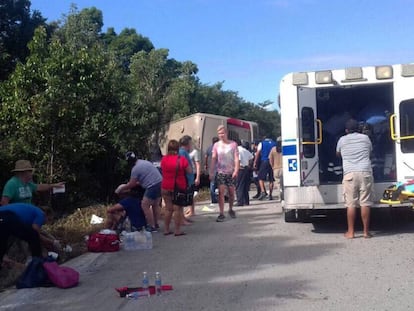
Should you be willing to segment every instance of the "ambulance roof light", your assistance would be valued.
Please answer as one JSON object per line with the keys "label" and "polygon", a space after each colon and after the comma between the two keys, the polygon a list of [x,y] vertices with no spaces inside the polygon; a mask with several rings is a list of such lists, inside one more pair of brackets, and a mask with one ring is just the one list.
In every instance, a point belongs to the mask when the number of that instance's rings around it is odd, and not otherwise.
{"label": "ambulance roof light", "polygon": [[392,66],[376,66],[375,69],[376,74],[376,78],[379,80],[388,79],[392,79],[393,77],[393,70]]}
{"label": "ambulance roof light", "polygon": [[328,70],[329,71],[321,71],[315,72],[315,80],[317,84],[329,84],[334,83],[334,81],[332,77],[332,72]]}
{"label": "ambulance roof light", "polygon": [[307,85],[308,83],[308,74],[304,72],[299,72],[297,73],[293,73],[292,80],[292,84],[295,85]]}
{"label": "ambulance roof light", "polygon": [[363,76],[363,72],[361,67],[350,67],[345,69],[345,80],[343,80],[343,82],[360,81],[365,81],[368,79],[364,79]]}
{"label": "ambulance roof light", "polygon": [[402,67],[401,76],[406,77],[410,77],[414,76],[414,64],[403,64]]}

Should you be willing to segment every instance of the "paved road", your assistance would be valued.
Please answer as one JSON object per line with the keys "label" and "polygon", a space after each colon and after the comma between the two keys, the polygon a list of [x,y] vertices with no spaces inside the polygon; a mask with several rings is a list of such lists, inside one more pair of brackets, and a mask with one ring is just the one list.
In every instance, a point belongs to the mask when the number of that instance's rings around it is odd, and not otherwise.
{"label": "paved road", "polygon": [[[410,212],[388,213],[375,213],[372,220],[374,237],[370,240],[359,237],[352,240],[345,240],[342,235],[345,229],[345,223],[342,215],[315,223],[285,223],[280,205],[269,201],[253,201],[251,206],[237,208],[237,219],[228,219],[223,223],[215,223],[217,212],[202,212],[203,204],[198,205],[194,224],[186,229],[188,235],[180,237],[164,236],[160,233],[154,233],[154,248],[150,250],[84,255],[71,261],[67,265],[74,267],[81,273],[81,281],[78,287],[70,289],[44,288],[17,290],[12,289],[0,294],[0,310],[97,310],[101,311],[114,310],[267,310],[414,310],[414,255],[414,223]],[[156,270],[161,272],[164,284],[173,284],[174,290],[157,297],[129,300],[121,297],[114,291],[115,287],[140,285],[141,271],[148,271],[152,279]]]}

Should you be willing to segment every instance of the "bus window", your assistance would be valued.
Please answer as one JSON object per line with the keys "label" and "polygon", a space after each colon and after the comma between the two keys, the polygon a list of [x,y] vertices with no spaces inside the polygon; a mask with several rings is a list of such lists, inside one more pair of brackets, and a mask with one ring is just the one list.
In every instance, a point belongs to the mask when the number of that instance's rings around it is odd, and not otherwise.
{"label": "bus window", "polygon": [[237,141],[240,139],[239,133],[233,130],[229,129],[228,130],[228,137],[230,140]]}
{"label": "bus window", "polygon": [[[400,137],[414,136],[414,99],[409,99],[411,100],[402,101],[400,105]],[[414,139],[403,139],[399,142],[401,142],[401,151],[404,153],[410,153],[414,152]]]}
{"label": "bus window", "polygon": [[[301,123],[302,133],[302,141],[305,142],[315,142],[315,118],[313,109],[309,107],[303,107],[301,113],[301,119],[302,125]],[[311,158],[315,157],[315,144],[304,144],[303,147],[303,154],[305,158]]]}

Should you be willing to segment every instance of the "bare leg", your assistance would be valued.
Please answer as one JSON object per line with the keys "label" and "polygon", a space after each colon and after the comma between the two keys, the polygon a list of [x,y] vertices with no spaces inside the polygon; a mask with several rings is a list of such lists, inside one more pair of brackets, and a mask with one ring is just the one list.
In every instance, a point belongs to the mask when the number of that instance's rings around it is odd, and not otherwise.
{"label": "bare leg", "polygon": [[[225,196],[225,192],[226,186],[224,185],[220,185],[218,186],[219,192],[219,210],[221,215],[224,215],[224,210]],[[233,196],[234,198],[234,193]]]}
{"label": "bare leg", "polygon": [[366,207],[361,207],[361,215],[363,226],[363,236],[366,238],[370,238],[371,236],[370,231],[369,233],[370,215],[370,207],[368,207],[364,206]]}
{"label": "bare leg", "polygon": [[262,193],[265,193],[266,191],[264,180],[259,180],[259,182],[260,188]]}
{"label": "bare leg", "polygon": [[347,238],[350,239],[354,238],[354,227],[356,212],[356,208],[354,207],[348,207],[347,210],[347,217],[348,229],[346,233],[343,235]]}
{"label": "bare leg", "polygon": [[272,196],[274,186],[274,182],[269,182],[269,196]]}
{"label": "bare leg", "polygon": [[147,222],[151,227],[155,227],[154,218],[154,216],[150,206],[151,202],[152,201],[145,197],[144,197],[141,204],[143,212],[144,212]]}
{"label": "bare leg", "polygon": [[191,206],[187,209],[185,213],[185,217],[190,217],[195,215],[195,203],[193,199],[193,202]]}
{"label": "bare leg", "polygon": [[233,209],[235,194],[235,188],[234,186],[230,186],[229,188],[228,186],[229,201],[228,199],[229,205],[229,210],[232,210]]}
{"label": "bare leg", "polygon": [[160,212],[160,208],[161,198],[158,198],[154,200],[152,206],[151,205],[153,215],[154,223],[155,226],[158,225],[158,221]]}
{"label": "bare leg", "polygon": [[164,222],[164,233],[166,234],[170,232],[170,225],[173,213],[172,207],[168,207],[165,209]]}
{"label": "bare leg", "polygon": [[174,216],[175,230],[175,234],[180,234],[181,232],[180,227],[181,229],[181,222],[183,217],[184,219],[183,212],[183,207],[178,206],[174,205]]}

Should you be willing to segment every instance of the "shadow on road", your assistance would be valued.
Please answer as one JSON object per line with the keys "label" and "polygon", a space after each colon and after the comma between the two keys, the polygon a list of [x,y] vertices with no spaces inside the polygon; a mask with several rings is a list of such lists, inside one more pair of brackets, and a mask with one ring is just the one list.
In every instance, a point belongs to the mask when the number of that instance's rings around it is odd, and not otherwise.
{"label": "shadow on road", "polygon": [[[376,235],[390,235],[402,233],[414,233],[414,211],[410,208],[386,208],[382,209],[372,209],[371,213],[370,230]],[[328,211],[324,217],[311,219],[314,227],[312,232],[317,233],[341,233],[347,231],[346,213],[346,209],[340,210]],[[362,231],[362,224],[360,216],[360,211],[358,210],[355,226],[357,231]]]}

